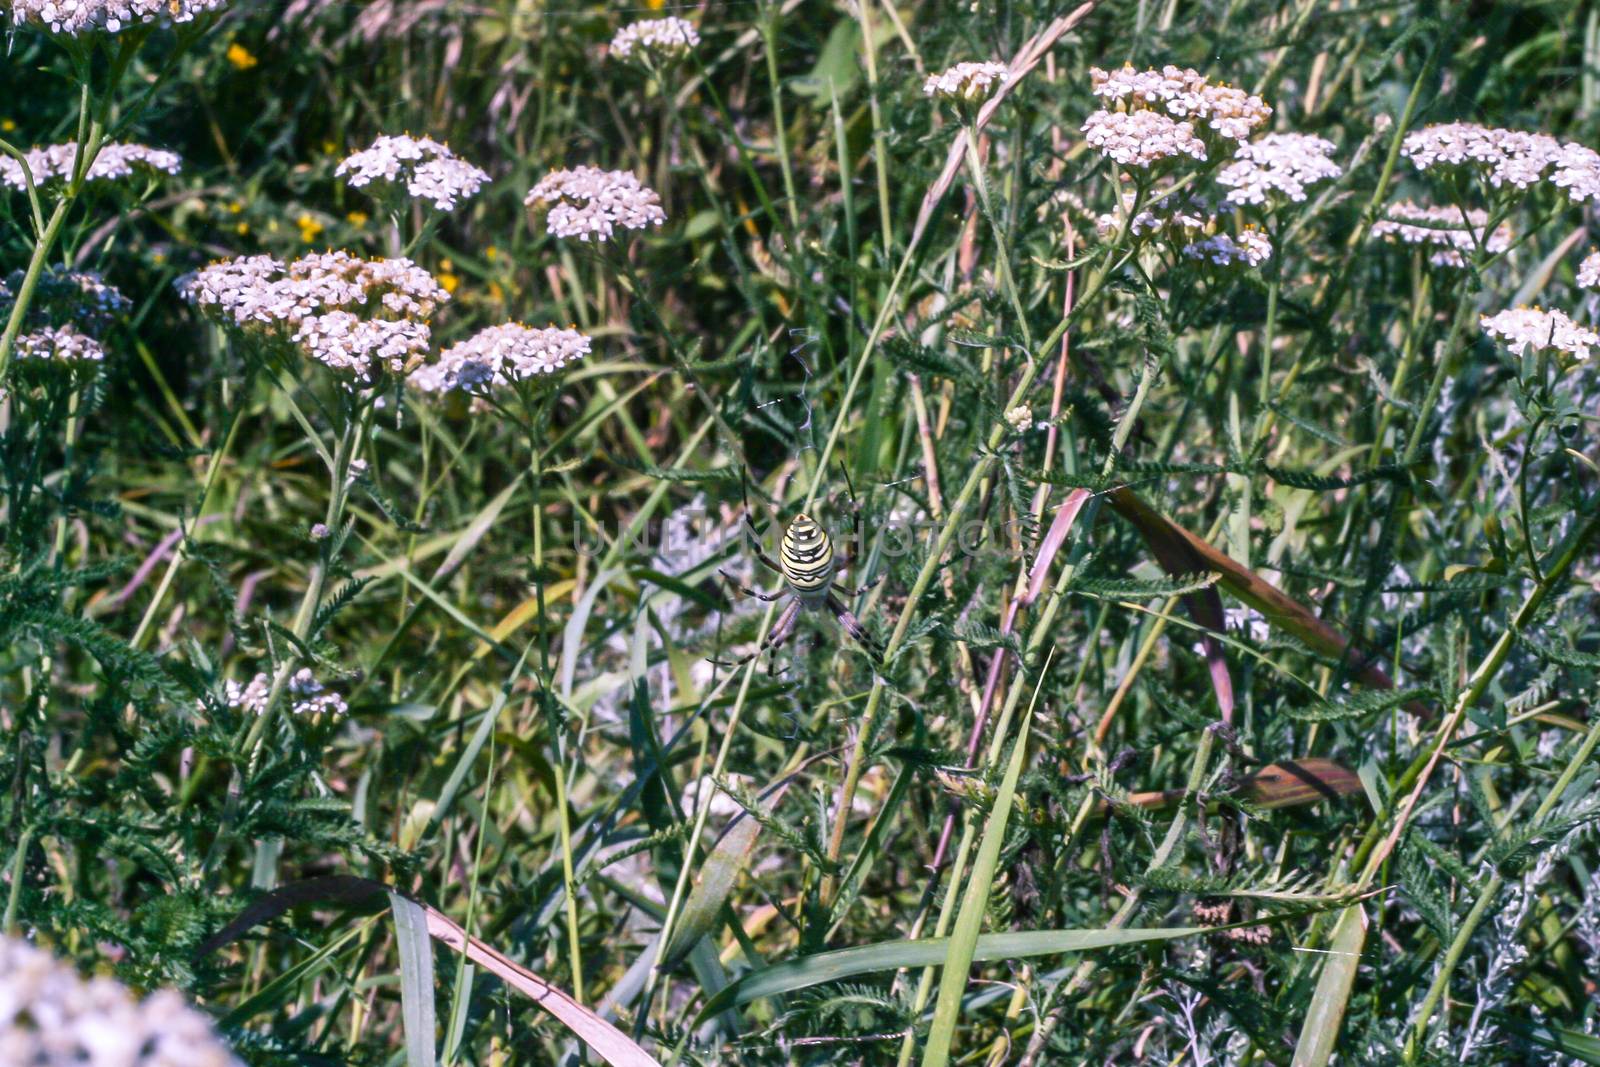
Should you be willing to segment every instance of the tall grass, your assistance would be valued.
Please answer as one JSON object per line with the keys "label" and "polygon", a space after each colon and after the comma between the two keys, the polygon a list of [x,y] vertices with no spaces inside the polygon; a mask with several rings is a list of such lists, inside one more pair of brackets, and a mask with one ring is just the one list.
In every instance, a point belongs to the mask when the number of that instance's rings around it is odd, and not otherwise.
{"label": "tall grass", "polygon": [[[238,0],[189,24],[73,38],[10,22],[0,75],[0,153],[67,144],[66,173],[0,187],[0,507],[0,840],[5,932],[141,990],[175,986],[207,1010],[241,1059],[256,1064],[1089,1063],[1600,1063],[1595,571],[1600,469],[1596,436],[1594,200],[1556,175],[1587,164],[1577,147],[1522,182],[1419,156],[1422,130],[1461,121],[1600,147],[1600,22],[1582,5],[1317,2],[857,3],[733,0],[696,6]],[[212,260],[330,252],[413,259],[450,297],[437,310],[394,314],[432,327],[424,365],[503,322],[580,331],[589,351],[517,382],[432,393],[397,364],[360,382],[309,357],[303,340],[224,326],[182,283]],[[1272,115],[1233,139],[1191,114],[1191,151],[1150,164],[1109,158],[1095,131],[1129,122],[1091,68],[1175,66],[1262,98]],[[754,657],[786,606],[740,595],[781,583],[757,561],[802,511],[831,530],[870,649],[817,609],[780,650]],[[527,192],[554,170],[622,170],[657,195],[666,219],[590,240],[558,235]],[[440,141],[491,179],[449,211],[334,172],[381,134]],[[1266,133],[1316,135],[1324,171],[1249,197],[1229,164]],[[698,29],[693,47],[619,57],[608,44],[622,25],[672,15]],[[91,164],[119,141],[176,151],[183,172],[100,179]],[[93,367],[40,356],[41,331],[73,320],[106,351]],[[924,91],[925,80],[963,61],[1004,65],[966,95]],[[129,300],[95,319],[66,270],[98,272]],[[1530,304],[1564,319],[1485,319]]]}

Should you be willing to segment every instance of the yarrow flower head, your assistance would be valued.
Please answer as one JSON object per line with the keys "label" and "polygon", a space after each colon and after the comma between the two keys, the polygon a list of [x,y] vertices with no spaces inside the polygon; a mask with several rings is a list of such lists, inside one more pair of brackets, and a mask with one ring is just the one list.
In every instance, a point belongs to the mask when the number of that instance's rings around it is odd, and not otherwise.
{"label": "yarrow flower head", "polygon": [[[71,270],[57,266],[45,268],[37,279],[28,317],[29,322],[62,321],[72,323],[85,332],[96,335],[119,316],[126,313],[132,306],[128,298],[96,272]],[[13,294],[20,290],[25,272],[16,270],[0,283],[0,321],[9,316],[15,298]]]}
{"label": "yarrow flower head", "polygon": [[[1215,226],[1216,218],[1211,206],[1204,198],[1187,194],[1182,195],[1164,194],[1150,201],[1146,207],[1128,220],[1129,234],[1136,239],[1165,235],[1184,238]],[[1104,239],[1112,239],[1122,224],[1123,215],[1132,210],[1134,199],[1130,194],[1123,197],[1123,214],[1107,213],[1096,217],[1096,232]]]}
{"label": "yarrow flower head", "polygon": [[632,230],[661,225],[666,217],[658,195],[630,173],[622,171],[604,171],[591,166],[559,170],[544,177],[526,194],[525,205],[532,207],[542,207],[548,209],[547,230],[552,236],[601,241],[610,239],[616,227]]}
{"label": "yarrow flower head", "polygon": [[1207,262],[1215,266],[1226,267],[1241,265],[1256,267],[1270,259],[1273,251],[1270,240],[1263,231],[1246,225],[1237,235],[1219,233],[1185,246],[1182,250],[1184,256],[1191,259]]}
{"label": "yarrow flower head", "polygon": [[1090,115],[1082,128],[1087,143],[1108,158],[1123,166],[1144,168],[1164,160],[1185,156],[1202,161],[1207,158],[1206,145],[1194,132],[1192,122],[1178,121],[1154,111],[1120,112],[1101,110]]}
{"label": "yarrow flower head", "polygon": [[639,57],[661,60],[682,58],[700,44],[700,36],[692,23],[676,16],[658,19],[638,21],[622,28],[614,36],[610,45],[611,54],[621,58],[633,58],[637,52]]}
{"label": "yarrow flower head", "polygon": [[1419,171],[1467,169],[1477,174],[1495,188],[1509,185],[1521,191],[1546,180],[1577,203],[1600,198],[1600,153],[1575,143],[1563,143],[1543,133],[1486,127],[1470,123],[1452,123],[1429,126],[1405,136],[1400,151]]}
{"label": "yarrow flower head", "polygon": [[98,340],[82,333],[70,324],[62,327],[49,327],[19,335],[16,341],[15,350],[18,359],[59,368],[76,370],[104,363],[106,351]]}
{"label": "yarrow flower head", "polygon": [[203,15],[225,8],[227,0],[8,0],[12,20],[22,24],[31,24],[57,34],[79,35],[99,31],[114,33],[133,26],[153,23],[178,24],[190,22]]}
{"label": "yarrow flower head", "polygon": [[955,101],[975,103],[988,98],[1004,86],[1009,70],[1003,62],[961,62],[939,74],[927,76],[923,86],[923,95]]}
{"label": "yarrow flower head", "polygon": [[1090,68],[1094,95],[1112,106],[1090,114],[1082,129],[1089,144],[1121,165],[1143,167],[1178,156],[1208,159],[1207,137],[1229,152],[1234,146],[1226,142],[1243,142],[1270,117],[1272,109],[1256,96],[1230,86],[1212,83],[1194,70],[1169,65],[1159,70],[1139,71],[1130,66],[1114,71]]}
{"label": "yarrow flower head", "polygon": [[1340,177],[1343,169],[1329,157],[1336,146],[1325,138],[1295,133],[1271,133],[1240,147],[1233,160],[1217,176],[1218,183],[1230,189],[1225,199],[1230,203],[1260,205],[1273,196],[1279,196],[1293,202],[1303,202],[1307,197],[1307,186]]}
{"label": "yarrow flower head", "polygon": [[1600,289],[1600,252],[1594,252],[1585,257],[1580,264],[1576,280],[1579,287],[1590,289]]}
{"label": "yarrow flower head", "polygon": [[[128,299],[96,273],[73,271],[59,267],[49,267],[37,279],[34,296],[24,320],[25,331],[17,337],[15,351],[22,367],[92,373],[106,358],[106,351],[98,338],[105,328],[132,306]],[[23,279],[23,271],[16,271],[0,283],[0,321],[8,320]]]}
{"label": "yarrow flower head", "polygon": [[238,1067],[239,1062],[215,1033],[208,1018],[188,1004],[176,990],[160,990],[140,1001],[117,981],[105,976],[85,980],[69,965],[21,938],[0,937],[0,1053],[5,1063],[33,1067],[196,1067]]}
{"label": "yarrow flower head", "polygon": [[426,320],[450,295],[427,271],[405,258],[366,260],[341,250],[304,257],[287,265],[270,256],[250,256],[216,263],[179,280],[180,292],[212,319],[245,333],[290,342],[311,358],[362,382],[370,381],[378,372],[405,373],[425,356],[431,339]]}
{"label": "yarrow flower head", "polygon": [[[176,175],[182,170],[182,159],[173,152],[130,143],[111,143],[103,145],[85,174],[86,182],[117,182],[132,178],[136,173]],[[66,181],[72,176],[78,153],[76,144],[62,144],[33,149],[24,154],[28,172],[37,186]],[[0,156],[0,183],[16,191],[26,191],[27,185],[22,164],[8,156]]]}
{"label": "yarrow flower head", "polygon": [[1512,234],[1509,224],[1502,222],[1492,233],[1484,234],[1489,220],[1487,212],[1480,209],[1469,209],[1464,213],[1455,206],[1423,206],[1408,200],[1391,205],[1386,211],[1386,217],[1373,225],[1371,235],[1375,238],[1434,247],[1428,261],[1435,266],[1459,269],[1466,268],[1466,255],[1476,255],[1480,241],[1485,251],[1498,254],[1511,246]]}
{"label": "yarrow flower head", "polygon": [[408,377],[408,383],[420,391],[433,394],[456,392],[479,393],[511,384],[552,375],[589,354],[591,349],[590,338],[577,330],[557,327],[536,328],[517,323],[506,323],[487,328],[447,349],[436,363],[418,368]]}
{"label": "yarrow flower head", "polygon": [[1537,351],[1550,351],[1566,353],[1579,360],[1587,360],[1591,348],[1600,346],[1600,334],[1576,324],[1564,313],[1556,309],[1545,310],[1537,307],[1519,307],[1491,315],[1480,316],[1480,324],[1485,333],[1499,340],[1517,355],[1524,355],[1530,346]]}
{"label": "yarrow flower head", "polygon": [[[348,706],[345,700],[336,693],[326,689],[309,668],[301,668],[288,679],[286,688],[288,697],[287,707],[292,714],[299,716],[313,716],[324,715],[340,717],[348,713]],[[246,684],[230,679],[225,681],[221,695],[222,703],[233,710],[259,715],[266,713],[272,688],[272,677],[266,673],[257,673]]]}
{"label": "yarrow flower head", "polygon": [[346,177],[351,187],[362,188],[372,184],[402,188],[410,198],[431,202],[440,211],[453,211],[459,201],[473,196],[491,179],[487,173],[457,156],[445,145],[428,137],[416,138],[407,135],[379,136],[371,146],[348,157],[335,170],[337,176]]}

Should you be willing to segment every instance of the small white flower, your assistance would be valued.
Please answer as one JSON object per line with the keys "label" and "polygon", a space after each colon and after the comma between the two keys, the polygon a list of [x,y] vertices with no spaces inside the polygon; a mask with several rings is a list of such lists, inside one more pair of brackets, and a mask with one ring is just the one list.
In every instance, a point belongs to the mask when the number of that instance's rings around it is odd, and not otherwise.
{"label": "small white flower", "polygon": [[1270,240],[1263,231],[1247,226],[1235,237],[1226,233],[1218,233],[1203,240],[1185,246],[1182,251],[1187,258],[1209,262],[1213,265],[1225,267],[1243,264],[1254,268],[1271,258],[1273,249]]}
{"label": "small white flower", "polygon": [[215,1034],[210,1021],[173,990],[159,990],[140,1002],[128,989],[109,977],[81,978],[71,966],[20,938],[0,937],[0,1059],[7,1065],[38,1067],[238,1067],[238,1060]]}
{"label": "small white flower", "polygon": [[1451,123],[1429,126],[1405,136],[1400,151],[1419,170],[1470,168],[1495,188],[1507,185],[1523,190],[1545,180],[1577,203],[1600,198],[1600,154],[1577,143],[1562,143],[1543,133],[1486,127],[1471,123]]}
{"label": "small white flower", "polygon": [[1579,266],[1576,280],[1579,287],[1591,289],[1600,289],[1600,252],[1594,252],[1585,257]]}
{"label": "small white flower", "polygon": [[1489,221],[1486,211],[1471,208],[1464,213],[1455,206],[1426,206],[1403,200],[1386,209],[1386,217],[1374,224],[1371,230],[1371,237],[1415,245],[1429,245],[1435,248],[1428,260],[1435,266],[1463,269],[1466,265],[1466,256],[1476,256],[1480,241],[1487,253],[1498,253],[1510,248],[1512,235],[1509,224],[1503,222],[1491,233],[1483,233]]}
{"label": "small white flower", "polygon": [[1005,418],[1014,433],[1023,433],[1031,427],[1033,422],[1031,409],[1024,405],[1019,405],[1005,412]]}
{"label": "small white flower", "polygon": [[620,29],[613,38],[610,46],[611,54],[628,59],[637,50],[654,58],[681,58],[700,44],[700,36],[692,23],[676,16],[658,19],[638,21]]}
{"label": "small white flower", "polygon": [[187,23],[202,15],[222,9],[228,0],[9,0],[10,16],[18,23],[35,25],[56,34],[78,35],[98,31],[116,33],[131,26],[151,23],[172,24]]}
{"label": "small white flower", "polygon": [[[1095,96],[1114,105],[1126,114],[1159,113],[1179,121],[1188,120],[1190,134],[1198,130],[1210,130],[1223,140],[1244,141],[1271,116],[1272,109],[1258,97],[1231,86],[1211,82],[1195,70],[1168,65],[1159,70],[1136,70],[1129,65],[1115,71],[1090,68],[1092,90]],[[1103,127],[1108,124],[1102,119],[1097,125]]]}
{"label": "small white flower", "polygon": [[70,325],[54,328],[48,327],[17,337],[14,349],[19,360],[47,362],[62,366],[78,366],[103,363],[107,355],[99,341],[82,333]]}
{"label": "small white flower", "polygon": [[1587,360],[1591,348],[1600,346],[1600,334],[1576,324],[1564,313],[1556,309],[1545,310],[1537,307],[1520,307],[1480,317],[1480,323],[1485,333],[1498,339],[1516,354],[1523,355],[1530,345],[1536,350],[1565,352],[1580,360]]}
{"label": "small white flower", "polygon": [[1231,189],[1225,198],[1230,203],[1260,205],[1274,194],[1295,202],[1303,202],[1307,197],[1306,186],[1340,177],[1343,169],[1329,157],[1336,147],[1331,141],[1318,137],[1294,133],[1266,135],[1240,147],[1234,158],[1217,176],[1218,183]]}
{"label": "small white flower", "polygon": [[515,322],[489,327],[447,349],[436,363],[419,368],[408,377],[408,384],[422,392],[440,394],[453,391],[474,392],[553,374],[589,354],[591,343],[587,336],[571,328],[533,328]]}
{"label": "small white flower", "polygon": [[524,198],[526,206],[547,208],[547,232],[556,237],[576,237],[582,241],[611,239],[615,227],[633,230],[662,225],[666,218],[658,194],[641,183],[633,174],[622,171],[604,171],[590,165],[552,172],[539,181]]}
{"label": "small white flower", "polygon": [[939,74],[927,76],[923,86],[924,95],[969,102],[976,102],[987,98],[1004,86],[1009,71],[1005,64],[997,62],[961,62]]}
{"label": "small white flower", "polygon": [[440,211],[452,211],[460,201],[474,196],[490,179],[487,173],[457,156],[447,146],[428,137],[416,138],[407,135],[379,136],[370,147],[355,153],[340,163],[335,172],[337,176],[346,177],[351,187],[362,188],[375,183],[404,189],[409,198],[430,202]]}
{"label": "small white flower", "polygon": [[1169,159],[1185,156],[1198,160],[1207,159],[1207,150],[1203,141],[1195,134],[1192,122],[1178,120],[1151,110],[1124,112],[1101,110],[1090,114],[1082,128],[1086,143],[1122,166],[1145,167]]}
{"label": "small white flower", "polygon": [[[84,176],[87,182],[115,182],[131,178],[137,173],[176,175],[182,171],[181,158],[172,152],[137,144],[109,143],[103,145]],[[66,181],[72,176],[78,155],[78,145],[60,144],[31,150],[24,154],[28,171],[37,187]],[[0,183],[16,191],[24,191],[27,186],[22,165],[10,156],[0,156]]]}
{"label": "small white flower", "polygon": [[425,320],[450,294],[427,272],[405,258],[366,260],[341,250],[308,256],[287,265],[269,256],[244,257],[217,263],[178,280],[179,291],[203,312],[226,326],[293,343],[307,356],[356,380],[369,381],[378,372],[404,373],[416,364],[427,352],[431,336]]}

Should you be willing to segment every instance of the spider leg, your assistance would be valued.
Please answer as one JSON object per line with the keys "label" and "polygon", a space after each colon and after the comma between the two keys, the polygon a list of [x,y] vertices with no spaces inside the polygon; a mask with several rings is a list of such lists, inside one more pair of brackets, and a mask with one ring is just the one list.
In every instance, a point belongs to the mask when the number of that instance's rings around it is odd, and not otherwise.
{"label": "spider leg", "polygon": [[798,600],[791,600],[784,608],[763,642],[755,651],[735,660],[727,661],[713,659],[709,660],[713,665],[728,668],[737,668],[765,653],[780,648],[796,631],[796,622],[801,605]]}
{"label": "spider leg", "polygon": [[853,599],[864,595],[881,583],[884,578],[882,574],[857,587],[859,588],[852,589],[841,584],[836,581],[834,587],[845,599]]}
{"label": "spider leg", "polygon": [[[866,545],[860,505],[855,495],[847,466],[840,460],[840,469],[845,481],[852,508],[852,530],[850,551],[841,555],[837,565],[839,569],[853,569],[855,564],[866,556]],[[836,582],[835,587],[842,596],[851,599],[862,596],[882,581],[882,575],[861,585],[854,590]]]}
{"label": "spider leg", "polygon": [[872,659],[880,666],[883,661],[883,649],[866,631],[859,621],[831,591],[826,604],[845,631],[867,650]]}
{"label": "spider leg", "polygon": [[750,542],[750,547],[759,562],[775,573],[782,573],[781,568],[763,549],[760,534],[753,521],[752,512],[748,498],[748,486],[742,474],[741,479],[741,488],[743,500],[743,525]]}
{"label": "spider leg", "polygon": [[773,602],[781,598],[783,594],[781,590],[776,593],[768,594],[748,587],[739,582],[725,570],[719,568],[718,574],[731,586],[736,590],[745,595],[764,602]]}

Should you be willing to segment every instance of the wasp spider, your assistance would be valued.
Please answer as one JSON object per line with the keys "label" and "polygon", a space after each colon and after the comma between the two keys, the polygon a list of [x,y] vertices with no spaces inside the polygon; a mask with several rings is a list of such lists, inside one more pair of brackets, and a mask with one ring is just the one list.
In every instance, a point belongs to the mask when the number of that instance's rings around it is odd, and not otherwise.
{"label": "wasp spider", "polygon": [[801,611],[825,608],[834,616],[845,631],[866,649],[875,661],[881,663],[882,653],[878,645],[840,598],[839,593],[850,599],[862,595],[875,585],[875,581],[854,590],[839,584],[834,579],[840,564],[831,537],[823,527],[807,515],[798,515],[789,524],[782,539],[778,561],[772,560],[760,546],[759,534],[752,521],[747,499],[745,509],[745,523],[756,557],[762,564],[782,577],[784,585],[775,593],[765,593],[744,586],[725,571],[718,571],[731,586],[744,594],[765,602],[784,600],[785,604],[764,642],[752,653],[733,661],[712,661],[720,666],[737,667],[765,653],[777,650],[792,637]]}

